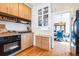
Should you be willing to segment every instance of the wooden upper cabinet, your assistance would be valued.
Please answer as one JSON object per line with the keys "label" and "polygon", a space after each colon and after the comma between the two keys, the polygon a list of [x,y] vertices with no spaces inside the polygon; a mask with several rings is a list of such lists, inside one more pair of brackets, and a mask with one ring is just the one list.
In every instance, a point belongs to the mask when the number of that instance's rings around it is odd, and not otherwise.
{"label": "wooden upper cabinet", "polygon": [[20,3],[19,6],[19,17],[23,17],[23,9],[22,5],[24,5]]}
{"label": "wooden upper cabinet", "polygon": [[18,16],[19,12],[18,11],[19,7],[18,9],[18,3],[0,3],[0,12],[8,13],[9,14],[13,15]]}
{"label": "wooden upper cabinet", "polygon": [[24,4],[24,16],[27,20],[28,18],[28,12],[29,14],[28,10],[28,6]]}
{"label": "wooden upper cabinet", "polygon": [[0,3],[0,12],[8,13],[8,8],[9,4],[7,3]]}
{"label": "wooden upper cabinet", "polygon": [[31,21],[31,8],[26,5],[22,3],[0,3],[0,12],[8,13],[9,14],[23,18],[28,20]]}
{"label": "wooden upper cabinet", "polygon": [[31,20],[32,15],[32,11],[30,7],[28,9],[28,20]]}
{"label": "wooden upper cabinet", "polygon": [[19,17],[26,18],[24,19],[31,20],[31,8],[24,4],[20,3],[19,6]]}
{"label": "wooden upper cabinet", "polygon": [[25,9],[26,8],[24,4],[20,3],[19,6],[19,16],[26,19],[27,15],[26,17],[26,14],[27,13]]}
{"label": "wooden upper cabinet", "polygon": [[13,15],[18,16],[19,12],[19,4],[17,3],[9,3],[8,12],[8,13]]}

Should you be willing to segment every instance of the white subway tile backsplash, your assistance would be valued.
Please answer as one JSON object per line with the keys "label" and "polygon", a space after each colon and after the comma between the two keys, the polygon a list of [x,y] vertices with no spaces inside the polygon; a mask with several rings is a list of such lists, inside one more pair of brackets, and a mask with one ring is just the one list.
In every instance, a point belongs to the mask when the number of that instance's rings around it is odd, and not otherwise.
{"label": "white subway tile backsplash", "polygon": [[16,23],[3,21],[0,21],[0,24],[5,24],[6,25],[6,29],[12,31],[27,31],[27,25],[25,24]]}

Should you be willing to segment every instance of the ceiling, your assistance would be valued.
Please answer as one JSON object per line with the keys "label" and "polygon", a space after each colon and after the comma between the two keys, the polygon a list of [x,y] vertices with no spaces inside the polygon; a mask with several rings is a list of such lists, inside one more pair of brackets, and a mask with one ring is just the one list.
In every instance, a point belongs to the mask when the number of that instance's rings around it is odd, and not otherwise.
{"label": "ceiling", "polygon": [[[50,3],[51,5],[51,11],[54,12],[66,11],[73,10],[71,11],[75,10],[79,10],[79,3]],[[42,4],[40,5],[44,4],[43,5],[47,3],[29,3],[27,4],[32,8],[36,6],[40,6],[38,5]]]}
{"label": "ceiling", "polygon": [[31,7],[37,6],[41,4],[45,4],[43,3],[29,3],[27,4]]}

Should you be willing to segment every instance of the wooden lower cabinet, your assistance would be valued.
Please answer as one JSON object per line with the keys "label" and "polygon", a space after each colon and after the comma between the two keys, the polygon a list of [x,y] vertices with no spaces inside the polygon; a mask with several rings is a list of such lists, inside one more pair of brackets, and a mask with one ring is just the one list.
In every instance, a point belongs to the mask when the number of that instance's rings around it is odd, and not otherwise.
{"label": "wooden lower cabinet", "polygon": [[46,44],[42,43],[42,48],[46,50],[49,50],[49,46],[48,45],[50,44]]}
{"label": "wooden lower cabinet", "polygon": [[39,36],[38,38],[37,36],[36,41],[36,46],[40,48],[41,48],[41,42],[42,42]]}
{"label": "wooden lower cabinet", "polygon": [[27,48],[32,46],[33,44],[32,37],[32,33],[25,33],[21,35],[21,50],[23,50]]}
{"label": "wooden lower cabinet", "polygon": [[50,49],[49,44],[49,37],[37,36],[36,37],[36,46],[43,49],[48,50]]}
{"label": "wooden lower cabinet", "polygon": [[42,42],[42,48],[48,50],[49,50],[49,38],[47,37],[43,37]]}

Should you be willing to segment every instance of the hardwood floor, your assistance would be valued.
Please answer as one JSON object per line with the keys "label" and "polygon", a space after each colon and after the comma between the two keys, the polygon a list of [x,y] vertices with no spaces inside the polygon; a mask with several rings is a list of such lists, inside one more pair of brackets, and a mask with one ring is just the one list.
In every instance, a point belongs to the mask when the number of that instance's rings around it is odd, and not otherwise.
{"label": "hardwood floor", "polygon": [[27,49],[26,49],[23,51],[15,55],[18,56],[69,56],[70,54],[69,55],[70,49],[69,43],[63,42],[55,42],[55,46],[53,50],[52,48],[51,51],[47,51],[39,48],[37,47],[31,47]]}

